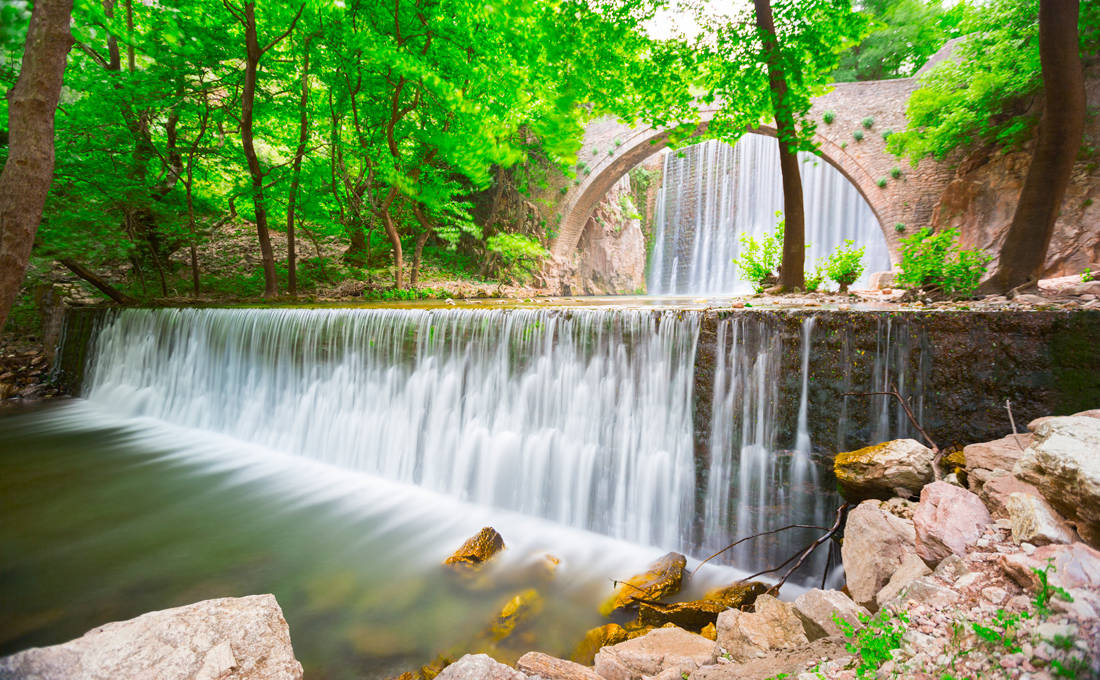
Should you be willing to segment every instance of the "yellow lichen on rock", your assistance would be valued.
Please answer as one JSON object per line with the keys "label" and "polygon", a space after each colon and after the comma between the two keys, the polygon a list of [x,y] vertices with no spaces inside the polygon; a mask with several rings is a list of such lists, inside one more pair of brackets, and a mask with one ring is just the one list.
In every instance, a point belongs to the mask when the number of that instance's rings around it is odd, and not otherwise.
{"label": "yellow lichen on rock", "polygon": [[615,594],[600,607],[600,613],[605,616],[610,616],[612,612],[634,606],[640,600],[654,601],[677,592],[681,586],[686,559],[682,554],[670,552],[652,563],[645,572],[634,576],[621,584]]}
{"label": "yellow lichen on rock", "polygon": [[484,527],[478,534],[465,541],[461,547],[445,560],[443,564],[447,566],[458,566],[470,568],[476,568],[490,559],[506,547],[500,533],[491,527]]}
{"label": "yellow lichen on rock", "polygon": [[723,604],[727,608],[733,608],[737,609],[752,604],[758,596],[766,592],[768,586],[760,582],[753,581],[745,583],[736,583],[707,592],[702,599]]}
{"label": "yellow lichen on rock", "polygon": [[504,605],[489,629],[491,639],[495,641],[503,640],[513,634],[518,627],[527,622],[543,610],[543,601],[536,589],[528,589],[511,598]]}
{"label": "yellow lichen on rock", "polygon": [[700,635],[710,640],[717,641],[717,634],[716,625],[713,623],[706,625],[700,632]]}
{"label": "yellow lichen on rock", "polygon": [[584,637],[575,649],[571,657],[574,662],[589,666],[593,664],[595,654],[603,647],[617,644],[626,641],[629,637],[628,631],[618,624],[610,623],[587,631]]}

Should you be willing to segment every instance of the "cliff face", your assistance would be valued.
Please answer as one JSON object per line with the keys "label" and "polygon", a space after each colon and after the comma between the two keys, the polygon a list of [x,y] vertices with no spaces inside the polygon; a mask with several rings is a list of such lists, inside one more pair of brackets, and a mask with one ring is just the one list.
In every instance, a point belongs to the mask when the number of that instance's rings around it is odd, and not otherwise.
{"label": "cliff face", "polygon": [[[1019,149],[1006,153],[988,146],[969,151],[958,166],[954,179],[948,184],[933,214],[932,225],[935,230],[952,227],[958,228],[965,247],[978,247],[997,257],[1008,229],[1029,166],[1034,140]],[[1044,278],[1077,274],[1091,266],[1095,272],[1100,262],[1100,160],[1100,118],[1095,113],[1100,106],[1100,61],[1086,66],[1086,92],[1089,111],[1094,114],[1087,118],[1083,142],[1052,238],[1042,274]],[[1036,117],[1041,113],[1042,100],[1038,97],[1028,111]],[[992,272],[996,264],[995,260],[988,267]]]}

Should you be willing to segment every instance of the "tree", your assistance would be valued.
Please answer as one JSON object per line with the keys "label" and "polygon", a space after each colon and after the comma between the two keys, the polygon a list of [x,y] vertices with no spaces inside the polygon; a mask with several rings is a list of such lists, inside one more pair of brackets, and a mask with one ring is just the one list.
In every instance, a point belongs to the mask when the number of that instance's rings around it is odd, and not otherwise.
{"label": "tree", "polygon": [[774,121],[783,175],[785,233],[779,285],[788,290],[804,288],[804,211],[796,151],[813,149],[814,122],[808,117],[812,97],[824,90],[827,75],[836,67],[838,53],[861,35],[867,20],[852,11],[849,3],[843,0],[784,0],[773,5],[767,0],[754,0],[754,17],[740,16],[711,22],[711,32],[699,40],[698,49],[706,53],[703,79],[708,90],[705,100],[720,102],[720,107],[709,127],[708,134],[733,143],[745,132]]}
{"label": "tree", "polygon": [[1039,47],[1045,102],[1030,165],[995,271],[982,287],[987,291],[1006,292],[1021,286],[1037,284],[1082,138],[1086,112],[1086,100],[1083,71],[1078,51],[1079,0],[1041,0],[1039,11]]}
{"label": "tree", "polygon": [[20,75],[9,96],[8,125],[8,153],[0,178],[0,329],[4,324],[22,282],[52,179],[54,163],[54,121],[69,51],[73,42],[69,27],[73,0],[38,0],[34,6],[28,27]]}

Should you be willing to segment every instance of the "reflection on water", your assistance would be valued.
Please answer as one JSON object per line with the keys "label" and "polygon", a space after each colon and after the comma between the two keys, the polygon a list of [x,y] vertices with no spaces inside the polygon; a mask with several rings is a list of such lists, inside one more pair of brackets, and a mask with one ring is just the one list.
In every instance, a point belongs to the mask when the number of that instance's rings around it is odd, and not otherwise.
{"label": "reflection on water", "polygon": [[[566,657],[585,629],[602,623],[594,610],[614,579],[635,572],[661,551],[511,513],[492,511],[413,487],[244,444],[240,441],[146,419],[117,419],[81,401],[0,416],[0,607],[0,654],[64,641],[106,622],[209,598],[273,592],[289,622],[296,653],[310,678],[386,677],[431,660],[437,654],[470,644],[512,595],[532,585],[543,594],[544,608],[533,629],[497,654],[504,659],[534,648]],[[489,578],[473,583],[460,582],[437,565],[468,536],[489,523],[502,533],[508,546]],[[708,566],[693,581],[686,596],[738,577],[732,569]],[[562,560],[556,576],[548,582],[533,567],[549,552]]]}

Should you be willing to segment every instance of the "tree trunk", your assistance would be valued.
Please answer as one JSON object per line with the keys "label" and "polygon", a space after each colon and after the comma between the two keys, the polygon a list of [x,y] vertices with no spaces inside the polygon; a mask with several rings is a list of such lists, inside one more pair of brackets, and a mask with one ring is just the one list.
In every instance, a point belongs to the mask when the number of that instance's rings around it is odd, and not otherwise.
{"label": "tree trunk", "polygon": [[19,292],[51,182],[54,168],[54,118],[60,95],[68,53],[73,43],[69,27],[73,0],[37,0],[34,5],[27,33],[20,75],[9,95],[9,138],[8,157],[0,176],[0,329],[3,325]]}
{"label": "tree trunk", "polygon": [[1039,16],[1040,52],[1045,102],[1030,166],[1000,255],[996,271],[982,287],[983,292],[1007,292],[1016,288],[1036,285],[1041,274],[1054,228],[1082,139],[1086,110],[1083,70],[1078,51],[1078,0],[1040,0]]}
{"label": "tree trunk", "polygon": [[299,105],[299,136],[298,145],[294,159],[288,200],[287,217],[288,291],[292,295],[296,295],[297,290],[296,279],[296,262],[294,222],[295,218],[295,207],[300,181],[301,167],[308,136],[308,113],[307,108],[309,97],[309,45],[313,36],[308,36],[305,41],[303,51],[303,60],[301,90]]}
{"label": "tree trunk", "polygon": [[780,285],[786,290],[800,290],[805,288],[804,272],[805,250],[805,221],[803,195],[797,156],[797,132],[793,113],[787,100],[788,88],[785,76],[779,64],[777,39],[769,0],[754,0],[756,23],[763,40],[778,141],[784,200],[784,215],[785,223]]}
{"label": "tree trunk", "polygon": [[394,258],[394,289],[404,289],[403,255],[401,240],[392,216],[391,207],[397,192],[396,188],[391,188],[381,208],[381,215],[385,231],[391,242]]}
{"label": "tree trunk", "polygon": [[134,304],[136,301],[131,297],[119,291],[93,272],[74,260],[69,258],[63,258],[58,261],[75,274],[91,284],[110,298],[120,304]]}
{"label": "tree trunk", "polygon": [[263,53],[258,42],[254,2],[246,2],[244,6],[246,41],[246,68],[242,98],[242,114],[241,131],[243,148],[252,180],[252,195],[255,211],[256,228],[261,252],[265,284],[263,296],[267,298],[277,295],[277,277],[273,252],[268,229],[263,182],[263,175],[254,147],[253,114],[257,81],[258,64]]}

